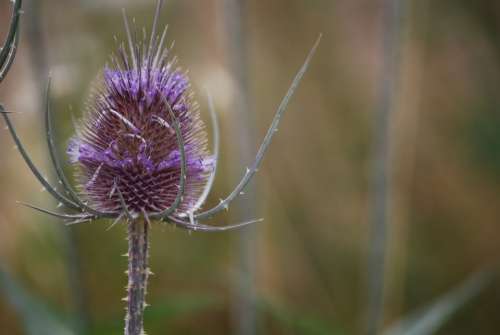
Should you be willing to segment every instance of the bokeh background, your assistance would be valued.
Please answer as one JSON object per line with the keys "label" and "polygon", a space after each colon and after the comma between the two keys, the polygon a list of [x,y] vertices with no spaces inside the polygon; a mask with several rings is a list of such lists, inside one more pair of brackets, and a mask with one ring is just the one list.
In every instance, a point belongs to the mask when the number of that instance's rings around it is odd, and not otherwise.
{"label": "bokeh background", "polygon": [[[217,234],[188,233],[168,226],[154,225],[150,261],[153,273],[149,287],[146,329],[150,334],[237,334],[237,285],[248,276],[241,269],[241,249],[246,237],[253,239],[252,259],[257,334],[363,334],[368,296],[368,267],[373,209],[373,171],[379,127],[377,123],[384,73],[384,39],[388,0],[247,0],[239,17],[243,29],[241,43],[246,56],[239,69],[231,65],[231,56],[239,53],[229,36],[234,32],[222,0],[168,0],[160,20],[169,24],[168,36],[183,68],[188,69],[203,116],[207,119],[206,87],[214,97],[222,127],[221,166],[209,204],[214,204],[231,190],[250,161],[242,159],[237,145],[245,132],[250,132],[250,154],[254,154],[281,99],[319,33],[323,33],[322,43],[286,114],[254,183],[256,204],[255,217],[265,217],[250,236],[235,231]],[[495,265],[500,254],[500,10],[499,1],[487,0],[402,1],[402,19],[395,32],[398,53],[389,120],[389,199],[385,295],[384,328],[436,301],[476,272]],[[6,130],[0,132],[0,334],[121,334],[123,329],[126,258],[125,226],[118,226],[106,232],[109,222],[101,221],[68,228],[56,220],[19,206],[16,199],[52,208],[57,206],[28,171]],[[120,9],[125,7],[139,28],[150,27],[155,1],[95,0],[25,0],[21,44],[14,67],[0,88],[0,100],[8,109],[19,113],[11,116],[29,152],[51,179],[42,125],[44,92],[49,70],[52,75],[52,102],[57,123],[58,145],[62,155],[73,130],[71,115],[81,116],[91,88],[118,43],[125,38]],[[500,280],[492,279],[446,320],[436,334],[497,334],[500,330]],[[0,36],[5,37],[10,17],[11,1],[0,1]],[[209,223],[226,224],[244,220],[230,210]],[[242,93],[250,116],[243,123],[236,109]],[[248,72],[248,90],[240,92],[237,71]],[[242,197],[237,200],[240,207],[253,200]]]}

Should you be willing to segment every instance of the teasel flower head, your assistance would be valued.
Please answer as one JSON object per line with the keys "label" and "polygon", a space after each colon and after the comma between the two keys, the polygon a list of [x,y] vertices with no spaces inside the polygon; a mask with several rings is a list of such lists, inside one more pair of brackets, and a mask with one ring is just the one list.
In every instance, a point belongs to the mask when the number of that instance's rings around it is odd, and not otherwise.
{"label": "teasel flower head", "polygon": [[209,153],[207,147],[207,135],[191,90],[188,75],[169,59],[169,51],[153,41],[147,48],[145,40],[143,45],[131,49],[131,54],[127,54],[123,45],[119,48],[118,55],[113,57],[111,66],[104,69],[102,82],[90,99],[86,114],[78,126],[78,134],[71,139],[67,151],[71,162],[78,166],[78,181],[81,195],[91,207],[103,212],[120,214],[126,210],[133,215],[161,212],[173,205],[179,192],[179,182],[181,178],[181,154],[174,124],[178,122],[185,153],[185,186],[182,198],[175,211],[179,213],[191,211],[200,195],[214,167],[214,158]]}

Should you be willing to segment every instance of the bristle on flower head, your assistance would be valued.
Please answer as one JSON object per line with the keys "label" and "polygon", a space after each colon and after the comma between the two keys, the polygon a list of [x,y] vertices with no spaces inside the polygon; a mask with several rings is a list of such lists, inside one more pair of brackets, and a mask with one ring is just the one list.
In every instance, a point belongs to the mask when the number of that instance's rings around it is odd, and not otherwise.
{"label": "bristle on flower head", "polygon": [[206,132],[193,99],[187,75],[175,66],[175,61],[167,61],[168,51],[164,46],[165,30],[159,39],[155,32],[161,5],[160,0],[157,10],[149,43],[138,43],[132,39],[126,18],[125,23],[129,46],[128,54],[123,45],[119,48],[118,57],[112,57],[113,67],[104,68],[102,84],[92,97],[87,111],[79,125],[80,131],[70,141],[67,151],[71,162],[78,166],[78,178],[81,192],[91,205],[100,211],[116,213],[158,213],[170,207],[178,195],[181,176],[181,155],[173,124],[178,122],[184,145],[186,164],[185,192],[177,212],[188,212],[199,197],[212,169],[213,159],[208,153]]}

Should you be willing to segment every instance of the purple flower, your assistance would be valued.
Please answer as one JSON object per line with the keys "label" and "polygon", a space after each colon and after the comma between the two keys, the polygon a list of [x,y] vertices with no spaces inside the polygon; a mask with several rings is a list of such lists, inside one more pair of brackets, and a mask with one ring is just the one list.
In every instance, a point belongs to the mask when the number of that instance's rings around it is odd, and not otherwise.
{"label": "purple flower", "polygon": [[[80,133],[70,140],[67,152],[71,162],[79,167],[78,179],[82,196],[87,200],[90,206],[100,211],[119,214],[126,210],[133,214],[161,212],[173,205],[179,191],[181,176],[181,158],[179,146],[173,124],[178,121],[184,144],[186,167],[185,189],[182,200],[177,208],[177,213],[188,212],[201,194],[214,165],[214,161],[207,149],[207,136],[192,94],[187,76],[172,62],[166,62],[167,52],[161,49],[151,50],[140,59],[134,59],[135,55],[129,57],[122,47],[119,51],[121,65],[114,58],[115,68],[104,68],[103,84],[91,98],[91,105],[80,124]],[[120,198],[120,191],[123,197],[123,203]],[[137,67],[132,66],[136,61]]]}

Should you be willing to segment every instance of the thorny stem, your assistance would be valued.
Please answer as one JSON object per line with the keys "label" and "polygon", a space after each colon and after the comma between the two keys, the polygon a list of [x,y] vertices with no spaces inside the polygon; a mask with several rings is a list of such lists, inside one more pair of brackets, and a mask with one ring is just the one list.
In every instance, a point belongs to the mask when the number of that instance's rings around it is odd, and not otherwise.
{"label": "thorny stem", "polygon": [[128,224],[128,268],[127,305],[127,312],[125,320],[125,335],[139,335],[143,334],[143,316],[146,305],[145,298],[149,273],[148,262],[149,247],[148,234],[149,227],[147,221],[142,219],[130,220]]}

